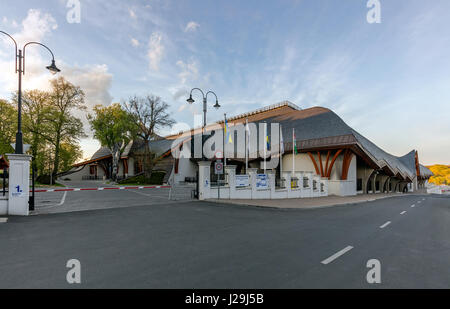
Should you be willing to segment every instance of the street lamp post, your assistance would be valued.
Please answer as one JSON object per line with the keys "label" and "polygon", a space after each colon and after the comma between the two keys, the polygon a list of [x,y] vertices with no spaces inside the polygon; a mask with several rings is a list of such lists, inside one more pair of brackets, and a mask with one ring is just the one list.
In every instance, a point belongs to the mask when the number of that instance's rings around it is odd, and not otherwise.
{"label": "street lamp post", "polygon": [[52,64],[46,67],[52,74],[56,74],[61,71],[56,67],[55,62],[54,54],[48,47],[41,43],[37,42],[29,42],[24,45],[23,49],[18,49],[17,43],[13,37],[9,34],[3,31],[0,31],[3,34],[7,36],[14,42],[15,48],[15,73],[18,73],[18,130],[16,134],[15,154],[23,154],[23,145],[22,122],[22,75],[25,75],[25,57],[26,47],[33,44],[42,46],[47,49],[50,53],[52,57]]}
{"label": "street lamp post", "polygon": [[204,160],[203,149],[203,137],[207,122],[207,107],[208,95],[214,95],[216,99],[216,103],[213,108],[219,109],[220,107],[217,95],[212,91],[208,91],[206,94],[199,88],[193,88],[190,93],[190,98],[186,101],[190,104],[196,103],[195,102],[195,101],[192,96],[192,95],[194,91],[195,90],[199,91],[202,95],[203,101],[203,116],[202,137],[202,160]]}

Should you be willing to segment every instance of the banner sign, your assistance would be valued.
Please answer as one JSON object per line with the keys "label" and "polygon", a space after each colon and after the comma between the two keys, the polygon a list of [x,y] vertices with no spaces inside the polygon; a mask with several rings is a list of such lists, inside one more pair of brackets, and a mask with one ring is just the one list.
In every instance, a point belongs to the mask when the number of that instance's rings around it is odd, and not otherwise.
{"label": "banner sign", "polygon": [[236,188],[238,188],[246,187],[250,186],[249,175],[236,175],[236,182],[235,180]]}
{"label": "banner sign", "polygon": [[264,174],[258,174],[256,177],[256,188],[259,189],[267,189],[269,188],[269,184],[268,175]]}

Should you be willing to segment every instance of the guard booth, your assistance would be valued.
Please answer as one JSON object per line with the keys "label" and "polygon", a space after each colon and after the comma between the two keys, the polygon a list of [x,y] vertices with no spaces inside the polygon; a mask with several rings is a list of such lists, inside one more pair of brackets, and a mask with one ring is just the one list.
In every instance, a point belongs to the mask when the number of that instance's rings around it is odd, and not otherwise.
{"label": "guard booth", "polygon": [[31,156],[19,154],[7,154],[8,161],[2,156],[2,177],[5,180],[2,185],[2,193],[0,196],[0,215],[10,215],[25,216],[29,215],[30,205],[30,168]]}

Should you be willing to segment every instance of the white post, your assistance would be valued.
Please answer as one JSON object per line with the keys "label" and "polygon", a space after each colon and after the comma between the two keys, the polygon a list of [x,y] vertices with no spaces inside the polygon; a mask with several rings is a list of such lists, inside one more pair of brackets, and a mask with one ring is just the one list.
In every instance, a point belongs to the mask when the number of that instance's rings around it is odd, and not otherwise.
{"label": "white post", "polygon": [[210,179],[211,161],[200,161],[198,162],[199,168],[199,200],[203,200],[211,198],[210,197],[210,190],[211,186]]}
{"label": "white post", "polygon": [[10,165],[9,170],[9,190],[8,215],[27,216],[29,215],[29,192],[30,188],[29,184],[30,180],[30,163],[33,156],[17,154],[7,154]]}
{"label": "white post", "polygon": [[225,167],[225,174],[226,174],[228,178],[229,192],[229,198],[231,199],[235,198],[236,192],[236,172],[237,166],[235,165],[229,165]]}
{"label": "white post", "polygon": [[249,168],[248,173],[250,177],[250,182],[252,194],[251,195],[251,199],[255,199],[257,197],[256,188],[256,177],[258,169],[256,168]]}
{"label": "white post", "polygon": [[270,195],[271,199],[273,199],[275,198],[276,186],[276,172],[273,170],[269,171],[268,170],[268,175],[270,191]]}

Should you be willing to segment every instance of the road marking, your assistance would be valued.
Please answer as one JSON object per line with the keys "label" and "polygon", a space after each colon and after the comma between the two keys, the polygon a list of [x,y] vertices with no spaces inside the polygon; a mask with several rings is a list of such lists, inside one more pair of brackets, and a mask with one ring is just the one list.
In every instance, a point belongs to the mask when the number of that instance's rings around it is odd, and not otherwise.
{"label": "road marking", "polygon": [[399,214],[403,215],[408,211],[404,211]]}
{"label": "road marking", "polygon": [[61,202],[56,206],[62,206],[64,203],[66,198],[67,192],[68,191],[64,192],[64,194],[61,200]]}
{"label": "road marking", "polygon": [[347,247],[338,252],[321,262],[322,264],[326,265],[332,262],[349,251],[353,249],[353,247],[351,246],[347,246]]}
{"label": "road marking", "polygon": [[414,208],[415,206],[415,204],[411,205],[411,208]]}
{"label": "road marking", "polygon": [[389,221],[387,222],[381,226],[379,227],[382,229],[383,229],[392,223],[390,222],[392,221]]}
{"label": "road marking", "polygon": [[416,202],[419,204],[422,202],[420,201]]}
{"label": "road marking", "polygon": [[6,218],[0,218],[0,223],[7,223],[8,219]]}

